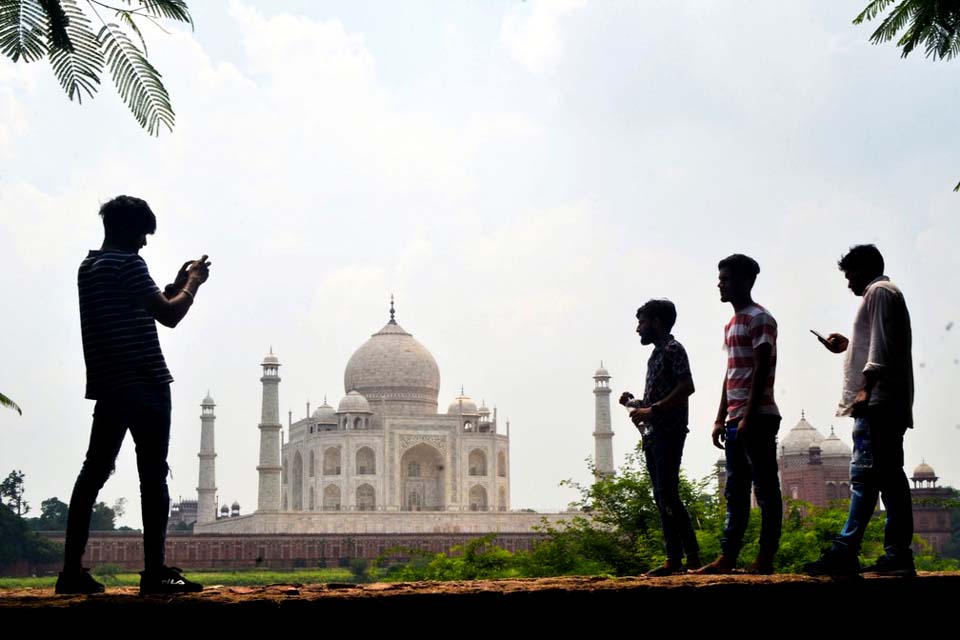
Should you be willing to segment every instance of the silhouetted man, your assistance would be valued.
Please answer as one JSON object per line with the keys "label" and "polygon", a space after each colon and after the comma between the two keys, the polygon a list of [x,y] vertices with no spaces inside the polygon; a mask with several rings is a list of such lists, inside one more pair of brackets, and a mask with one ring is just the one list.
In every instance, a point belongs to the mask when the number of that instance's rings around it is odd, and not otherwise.
{"label": "silhouetted man", "polygon": [[[695,390],[686,351],[670,332],[676,320],[676,308],[670,300],[649,300],[637,310],[637,331],[643,345],[654,344],[654,349],[648,360],[644,396],[638,401],[628,390],[622,394],[619,401],[625,406],[634,407],[630,417],[643,435],[642,446],[662,527],[667,557],[665,564],[648,572],[647,576],[665,576],[701,567],[698,543],[689,515],[679,493],[679,476],[683,449],[688,428],[688,398]],[[685,554],[687,561],[686,568],[681,564]]]}
{"label": "silhouetted man", "polygon": [[145,201],[129,196],[118,196],[100,207],[105,235],[101,250],[91,250],[78,269],[78,284],[82,335],[86,372],[86,398],[96,401],[88,451],[70,500],[65,546],[64,567],[56,583],[56,593],[96,593],[105,590],[80,564],[88,539],[92,508],[97,496],[110,474],[128,428],[135,442],[140,486],[144,541],[145,570],[141,573],[140,594],[165,594],[203,590],[202,586],[183,577],[178,569],[165,566],[164,547],[170,497],[166,483],[171,406],[169,383],[173,382],[159,345],[155,322],[174,328],[188,311],[201,284],[209,277],[207,256],[183,264],[174,281],[161,294],[138,251],[146,245],[146,236],[155,232],[157,219]]}
{"label": "silhouetted man", "polygon": [[914,392],[911,347],[911,324],[903,293],[884,275],[884,259],[875,245],[857,245],[838,261],[851,291],[864,298],[856,314],[851,339],[835,333],[820,341],[833,353],[846,352],[842,397],[837,415],[854,417],[853,454],[850,468],[851,496],[848,519],[832,546],[820,559],[805,566],[803,571],[816,575],[855,575],[860,571],[859,552],[864,533],[881,494],[886,510],[883,555],[863,571],[906,576],[915,575],[911,545],[913,533],[912,504],[908,480],[904,472],[903,435],[913,426],[912,409]]}
{"label": "silhouetted man", "polygon": [[725,450],[727,516],[721,540],[721,556],[697,572],[707,574],[723,574],[732,572],[736,566],[749,519],[751,483],[761,512],[761,526],[758,557],[748,569],[749,573],[768,574],[774,572],[774,559],[779,546],[782,523],[782,503],[776,454],[776,438],[781,418],[774,397],[777,325],[770,312],[752,300],[751,292],[760,268],[756,261],[742,254],[733,254],[718,263],[720,300],[732,304],[734,315],[725,328],[725,345],[727,352],[727,367],[717,416],[712,433],[713,445]]}

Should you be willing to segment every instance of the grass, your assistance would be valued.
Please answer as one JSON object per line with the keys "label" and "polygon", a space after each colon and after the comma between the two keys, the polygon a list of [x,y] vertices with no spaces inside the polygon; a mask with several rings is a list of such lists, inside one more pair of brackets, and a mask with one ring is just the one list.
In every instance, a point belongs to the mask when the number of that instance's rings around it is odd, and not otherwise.
{"label": "grass", "polygon": [[[186,576],[208,586],[216,585],[233,586],[261,586],[271,584],[300,583],[302,584],[352,581],[356,580],[348,568],[324,568],[283,571],[261,571],[257,570],[224,572],[218,571],[184,571]],[[56,575],[25,578],[16,578],[0,577],[0,589],[53,588],[56,581]],[[94,568],[93,575],[108,587],[138,587],[140,577],[138,573],[115,573],[99,574]]]}

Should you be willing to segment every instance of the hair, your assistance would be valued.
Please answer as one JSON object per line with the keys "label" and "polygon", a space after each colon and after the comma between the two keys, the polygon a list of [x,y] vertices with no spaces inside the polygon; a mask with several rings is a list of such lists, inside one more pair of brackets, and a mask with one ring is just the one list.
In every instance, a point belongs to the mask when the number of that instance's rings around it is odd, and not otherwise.
{"label": "hair", "polygon": [[673,302],[665,298],[663,299],[651,299],[638,308],[636,315],[639,320],[641,315],[653,320],[659,320],[664,328],[668,333],[671,330],[675,323],[677,315],[676,308]]}
{"label": "hair", "polygon": [[142,234],[153,234],[156,229],[156,218],[149,206],[144,200],[135,197],[120,195],[108,201],[100,207],[99,214],[103,221],[105,235],[108,239],[123,242],[133,242]]}
{"label": "hair", "polygon": [[735,275],[743,278],[749,281],[751,285],[756,281],[756,277],[760,272],[760,265],[752,258],[742,254],[733,254],[721,260],[718,264],[718,269],[726,269],[730,271]]}
{"label": "hair", "polygon": [[862,271],[872,274],[883,274],[884,270],[884,260],[881,253],[875,245],[871,244],[855,245],[838,261],[838,266],[840,270],[845,272],[853,270]]}

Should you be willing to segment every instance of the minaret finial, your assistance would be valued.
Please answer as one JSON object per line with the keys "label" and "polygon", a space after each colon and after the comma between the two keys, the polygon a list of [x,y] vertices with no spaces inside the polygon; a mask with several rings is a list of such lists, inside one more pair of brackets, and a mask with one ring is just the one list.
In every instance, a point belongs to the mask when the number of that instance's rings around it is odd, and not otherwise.
{"label": "minaret finial", "polygon": [[391,293],[390,300],[390,324],[396,324],[395,320],[395,316],[394,297]]}
{"label": "minaret finial", "polygon": [[805,411],[803,408],[801,411],[801,419],[804,420],[805,418]]}
{"label": "minaret finial", "polygon": [[465,386],[461,385],[461,396],[465,395],[464,394],[464,387]]}

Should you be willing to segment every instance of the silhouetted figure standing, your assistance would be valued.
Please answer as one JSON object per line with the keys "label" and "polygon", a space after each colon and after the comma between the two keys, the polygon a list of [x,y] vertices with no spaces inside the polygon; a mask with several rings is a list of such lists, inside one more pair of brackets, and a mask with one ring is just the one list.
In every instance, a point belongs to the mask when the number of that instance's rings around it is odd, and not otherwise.
{"label": "silhouetted figure standing", "polygon": [[96,593],[105,589],[80,565],[88,539],[92,508],[111,471],[128,428],[135,442],[140,486],[144,541],[145,570],[141,574],[140,593],[159,594],[201,590],[202,586],[185,579],[177,568],[166,567],[164,550],[169,501],[166,481],[171,410],[170,385],[173,379],[167,368],[157,336],[156,322],[174,328],[188,311],[200,286],[209,276],[207,256],[183,264],[174,282],[160,292],[138,251],[146,245],[146,236],[155,233],[157,219],[145,201],[129,196],[118,196],[100,207],[105,234],[101,250],[91,250],[78,269],[78,284],[83,345],[87,376],[86,398],[96,400],[88,450],[70,500],[63,569],[56,584],[56,593]]}
{"label": "silhouetted figure standing", "polygon": [[[667,557],[665,564],[648,572],[648,576],[665,576],[701,567],[699,547],[689,514],[680,497],[679,478],[683,449],[688,429],[688,398],[695,390],[686,351],[670,332],[676,320],[676,308],[670,300],[649,300],[637,310],[637,331],[643,345],[654,344],[654,349],[648,361],[643,399],[637,399],[628,391],[620,396],[620,403],[633,409],[629,415],[643,435],[642,446],[662,527]],[[687,566],[681,565],[685,554]]]}
{"label": "silhouetted figure standing", "polygon": [[853,454],[850,468],[851,498],[847,522],[832,546],[820,559],[805,566],[803,571],[817,575],[855,575],[860,571],[859,552],[864,533],[881,495],[886,509],[883,555],[863,571],[908,576],[915,574],[911,545],[913,533],[912,503],[908,479],[904,472],[903,435],[913,425],[912,408],[914,393],[911,346],[912,340],[910,318],[903,295],[884,273],[884,258],[874,245],[857,245],[838,261],[851,291],[864,298],[856,314],[851,339],[835,333],[820,341],[833,353],[846,353],[843,382],[843,393],[837,415],[854,417]]}
{"label": "silhouetted figure standing", "polygon": [[734,254],[720,261],[718,286],[721,301],[731,303],[735,314],[725,327],[725,344],[728,359],[719,408],[712,434],[714,446],[725,450],[727,516],[721,540],[721,557],[697,572],[707,574],[731,573],[736,566],[749,519],[751,483],[761,512],[761,526],[758,556],[747,572],[766,574],[774,572],[774,559],[778,549],[782,525],[782,503],[777,463],[776,438],[781,418],[774,397],[776,359],[777,323],[768,310],[753,301],[751,292],[760,268],[756,261],[742,254]]}

